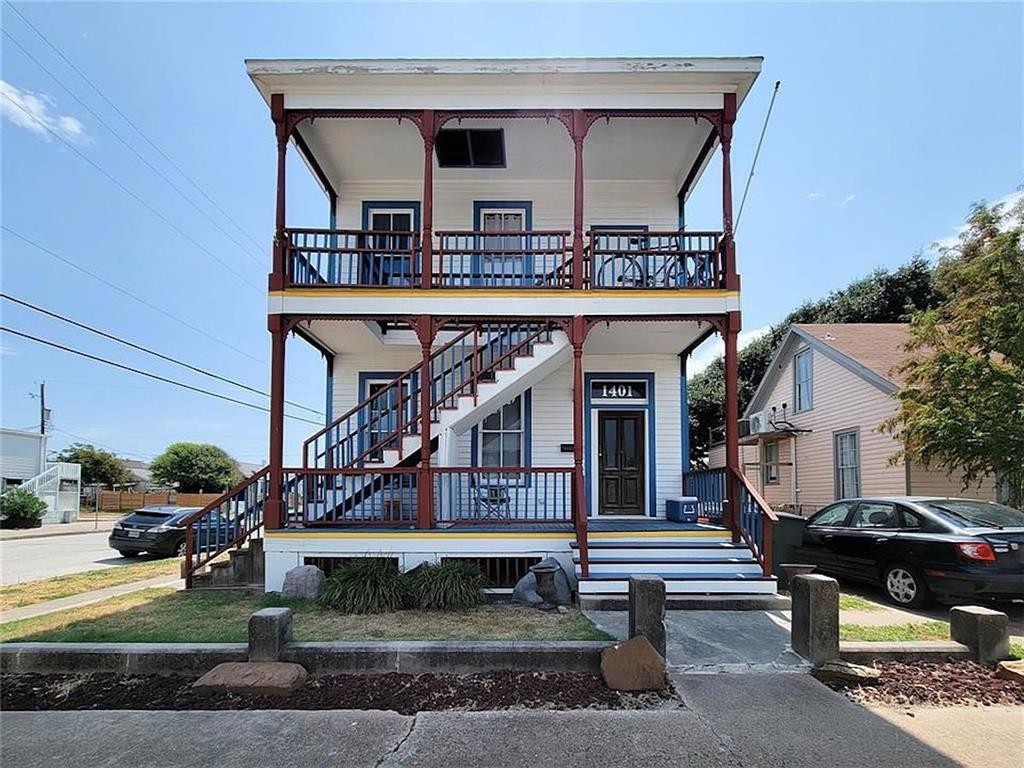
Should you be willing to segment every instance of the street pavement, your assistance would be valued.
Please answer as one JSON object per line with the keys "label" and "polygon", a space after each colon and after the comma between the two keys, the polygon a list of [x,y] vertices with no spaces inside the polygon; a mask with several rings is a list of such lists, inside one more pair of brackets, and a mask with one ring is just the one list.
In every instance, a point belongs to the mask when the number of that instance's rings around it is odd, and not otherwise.
{"label": "street pavement", "polygon": [[[1024,708],[1002,708],[996,717],[986,717],[993,709],[946,708],[931,711],[908,730],[896,712],[884,716],[829,690],[806,674],[674,675],[683,705],[648,711],[569,711],[439,712],[405,716],[390,712],[328,711],[177,712],[131,712],[3,713],[0,717],[0,763],[20,768],[165,767],[199,764],[230,768],[343,766],[347,768],[393,768],[417,766],[491,768],[550,765],[606,768],[636,765],[651,768],[723,766],[860,768],[897,765],[903,768],[1007,768],[1024,750],[1024,732],[1018,727]],[[974,749],[949,748],[963,728],[977,728],[980,746]]]}
{"label": "street pavement", "polygon": [[108,531],[95,532],[22,539],[10,539],[0,540],[0,584],[8,584],[102,568],[113,567],[139,561],[139,559],[122,558],[107,545]]}

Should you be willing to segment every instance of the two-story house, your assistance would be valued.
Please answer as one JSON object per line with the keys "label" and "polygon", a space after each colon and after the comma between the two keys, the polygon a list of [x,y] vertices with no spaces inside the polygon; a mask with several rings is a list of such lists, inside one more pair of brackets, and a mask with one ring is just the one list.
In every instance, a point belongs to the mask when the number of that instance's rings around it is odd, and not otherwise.
{"label": "two-story house", "polygon": [[[903,456],[898,438],[880,426],[898,410],[893,395],[904,381],[899,368],[906,356],[907,324],[850,324],[793,324],[785,335],[740,422],[740,465],[750,481],[773,507],[809,514],[837,499],[864,496],[920,495],[931,496],[968,496],[996,501],[996,483],[989,477],[967,488],[957,476],[910,461]],[[726,466],[726,447],[723,442],[710,450],[709,466]]]}
{"label": "two-story house", "polygon": [[[217,555],[263,529],[267,590],[279,589],[290,567],[358,556],[394,557],[403,568],[451,557],[474,559],[499,587],[507,587],[534,561],[553,554],[578,574],[580,595],[622,594],[630,572],[661,572],[671,593],[775,592],[769,557],[772,514],[739,472],[736,349],[740,320],[740,283],[733,235],[731,144],[737,113],[761,69],[755,58],[513,60],[249,60],[248,73],[268,106],[277,139],[276,233],[269,285],[271,399],[269,466],[196,516],[188,565],[190,577]],[[686,366],[690,351],[716,332],[726,340],[728,470],[700,483],[702,524],[667,521],[667,503],[697,489],[688,481]],[[285,467],[283,437],[286,340],[294,334],[323,352],[330,395],[326,425],[303,442],[301,466]],[[323,228],[296,227],[288,220],[287,152],[297,151],[325,194]],[[721,219],[696,228],[687,215],[687,200],[701,182],[721,193]],[[715,153],[721,154],[720,175],[702,180]]]}

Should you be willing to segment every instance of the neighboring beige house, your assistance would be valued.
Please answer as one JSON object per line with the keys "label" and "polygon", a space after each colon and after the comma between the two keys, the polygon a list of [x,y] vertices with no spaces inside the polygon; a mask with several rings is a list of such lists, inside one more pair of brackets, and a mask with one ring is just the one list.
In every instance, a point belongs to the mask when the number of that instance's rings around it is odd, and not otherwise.
{"label": "neighboring beige house", "polygon": [[[996,499],[995,483],[990,480],[965,489],[959,477],[932,471],[902,459],[892,463],[891,458],[900,451],[900,442],[878,428],[897,409],[892,395],[902,382],[897,369],[903,358],[908,325],[901,324],[794,324],[784,339],[741,420],[740,460],[744,471],[772,506],[808,514],[838,498],[874,495],[949,495]],[[725,466],[724,445],[711,447],[709,467]]]}

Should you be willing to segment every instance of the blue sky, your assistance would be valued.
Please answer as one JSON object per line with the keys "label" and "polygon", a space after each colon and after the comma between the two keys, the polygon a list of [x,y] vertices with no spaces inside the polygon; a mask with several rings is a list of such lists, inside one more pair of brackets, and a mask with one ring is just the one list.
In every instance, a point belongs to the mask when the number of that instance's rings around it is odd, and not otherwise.
{"label": "blue sky", "polygon": [[[94,4],[22,4],[17,7],[230,217],[228,221],[4,4],[1,26],[218,223],[216,227],[140,161],[6,36],[2,38],[2,219],[12,229],[194,326],[193,330],[3,233],[2,290],[262,389],[268,382],[265,284],[273,222],[274,139],[266,107],[243,72],[245,57],[372,57],[698,55],[764,55],[764,70],[740,115],[733,151],[737,204],[775,80],[783,84],[738,234],[745,326],[752,331],[777,320],[801,301],[822,295],[879,266],[895,266],[932,242],[955,232],[972,201],[1003,199],[1022,183],[1022,13],[1020,4],[568,4],[560,5]],[[83,439],[140,459],[152,457],[174,440],[214,441],[245,462],[266,460],[266,414],[179,390],[6,335],[2,338],[2,425],[21,429],[38,422],[37,403],[26,396],[45,378],[53,417],[52,449]],[[257,404],[266,401],[4,303],[3,324]],[[288,399],[322,410],[324,374],[320,357],[297,341],[289,346]],[[290,169],[289,223],[325,224],[326,204],[298,161]],[[200,245],[207,254],[10,104],[16,100]],[[687,216],[692,225],[718,226],[718,184],[704,184],[692,197]],[[310,425],[290,420],[286,432],[287,460],[293,461]]]}

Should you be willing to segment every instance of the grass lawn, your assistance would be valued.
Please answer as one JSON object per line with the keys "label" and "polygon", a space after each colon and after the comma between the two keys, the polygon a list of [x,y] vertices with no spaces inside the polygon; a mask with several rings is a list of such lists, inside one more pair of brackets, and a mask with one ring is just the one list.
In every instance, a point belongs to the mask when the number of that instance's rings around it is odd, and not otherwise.
{"label": "grass lawn", "polygon": [[68,575],[36,580],[0,587],[0,611],[26,606],[105,588],[154,578],[165,575],[172,576],[180,573],[180,558],[167,558],[99,569]]}
{"label": "grass lawn", "polygon": [[594,627],[589,620],[574,609],[563,615],[519,606],[490,604],[459,612],[405,611],[376,615],[348,615],[304,601],[286,601],[272,595],[237,597],[177,591],[167,588],[142,590],[83,607],[0,625],[0,642],[25,641],[48,642],[246,642],[248,616],[258,608],[287,605],[295,611],[294,638],[299,641],[364,640],[601,640],[614,639]]}
{"label": "grass lawn", "polygon": [[884,607],[877,603],[856,595],[841,593],[839,599],[839,604],[840,610],[855,611],[875,611],[880,610]]}
{"label": "grass lawn", "polygon": [[840,624],[840,640],[879,642],[933,640],[949,640],[949,623],[941,621],[928,621],[930,622],[872,626],[852,624]]}

